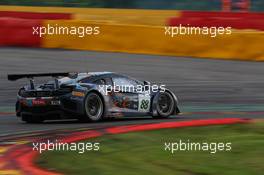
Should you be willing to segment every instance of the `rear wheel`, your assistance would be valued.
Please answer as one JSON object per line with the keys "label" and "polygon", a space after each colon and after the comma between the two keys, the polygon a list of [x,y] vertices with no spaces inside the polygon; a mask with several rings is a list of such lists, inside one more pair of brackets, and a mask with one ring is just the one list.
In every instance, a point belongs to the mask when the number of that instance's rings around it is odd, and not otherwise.
{"label": "rear wheel", "polygon": [[158,94],[157,107],[158,116],[154,117],[157,118],[166,118],[173,114],[175,105],[175,101],[173,97],[170,93],[166,92],[162,92]]}
{"label": "rear wheel", "polygon": [[96,93],[92,92],[88,94],[85,101],[85,114],[86,112],[85,120],[92,121],[97,121],[102,120],[104,111],[104,107],[102,98]]}

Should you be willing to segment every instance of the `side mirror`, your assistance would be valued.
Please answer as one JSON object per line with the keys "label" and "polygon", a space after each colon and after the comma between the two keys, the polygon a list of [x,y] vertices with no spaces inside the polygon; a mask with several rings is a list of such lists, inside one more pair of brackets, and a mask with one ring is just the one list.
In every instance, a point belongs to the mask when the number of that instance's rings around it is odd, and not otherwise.
{"label": "side mirror", "polygon": [[144,85],[150,85],[150,82],[148,81],[144,81]]}
{"label": "side mirror", "polygon": [[142,82],[144,83],[144,87],[145,91],[148,91],[150,88],[150,83],[151,82],[147,81]]}

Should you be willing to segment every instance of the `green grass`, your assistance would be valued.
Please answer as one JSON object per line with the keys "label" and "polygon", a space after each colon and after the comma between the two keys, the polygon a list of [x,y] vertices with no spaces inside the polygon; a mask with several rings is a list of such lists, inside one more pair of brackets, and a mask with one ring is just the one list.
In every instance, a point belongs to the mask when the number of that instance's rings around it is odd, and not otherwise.
{"label": "green grass", "polygon": [[[162,174],[167,175],[173,174],[186,175],[207,175],[211,174],[222,175],[262,175],[264,171],[264,123],[253,123],[251,124],[241,124],[221,126],[198,127],[160,130],[113,135],[106,135],[102,137],[86,141],[89,142],[100,142],[100,151],[96,152],[87,152],[83,154],[78,154],[77,152],[65,151],[49,151],[42,153],[37,162],[39,166],[60,172],[66,174],[79,174],[110,175],[139,175],[143,174],[160,175]],[[168,151],[164,151],[164,142],[177,142],[180,140],[194,142],[232,142],[232,151],[220,151],[214,154],[207,151],[177,151],[172,154]]]}

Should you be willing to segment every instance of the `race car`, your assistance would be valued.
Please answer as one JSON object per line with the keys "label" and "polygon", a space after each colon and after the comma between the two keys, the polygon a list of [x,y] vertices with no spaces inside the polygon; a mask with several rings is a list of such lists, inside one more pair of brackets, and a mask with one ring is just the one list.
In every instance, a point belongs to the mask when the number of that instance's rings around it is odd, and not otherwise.
{"label": "race car", "polygon": [[[45,121],[43,120],[64,119],[70,119],[75,118],[84,121],[98,121],[108,117],[145,116],[151,115],[154,118],[166,118],[172,115],[179,114],[178,101],[176,95],[171,91],[167,89],[163,86],[153,85],[146,81],[140,81],[128,76],[111,72],[90,72],[88,73],[52,73],[30,74],[16,74],[8,75],[8,80],[13,81],[24,78],[28,78],[30,83],[20,88],[17,95],[16,110],[16,115],[24,121],[28,123],[37,123]],[[53,79],[41,84],[34,83],[34,77],[53,77]]]}

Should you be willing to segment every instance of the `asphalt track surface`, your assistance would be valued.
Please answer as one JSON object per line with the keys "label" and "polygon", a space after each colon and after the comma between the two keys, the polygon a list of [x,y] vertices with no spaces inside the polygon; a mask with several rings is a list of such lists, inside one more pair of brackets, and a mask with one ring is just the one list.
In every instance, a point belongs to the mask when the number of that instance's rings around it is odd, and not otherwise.
{"label": "asphalt track surface", "polygon": [[[93,129],[119,125],[145,123],[163,122],[195,119],[236,117],[243,118],[263,118],[264,114],[264,63],[260,62],[227,61],[223,60],[199,59],[178,57],[158,56],[114,53],[79,51],[37,49],[0,48],[0,137],[40,131],[46,131],[78,129]],[[183,114],[179,116],[174,116],[170,119],[154,120],[149,117],[132,119],[119,119],[94,123],[80,123],[76,121],[49,121],[42,124],[26,124],[17,119],[12,112],[16,98],[16,93],[19,87],[26,83],[28,80],[21,80],[14,82],[7,82],[7,73],[32,73],[55,72],[63,72],[112,71],[126,74],[141,80],[146,80],[160,84],[164,84],[178,96]]]}

